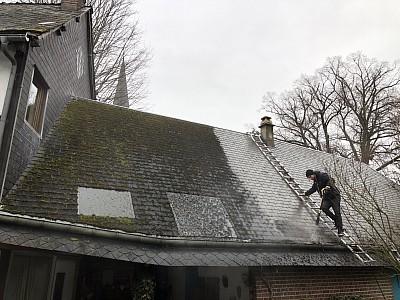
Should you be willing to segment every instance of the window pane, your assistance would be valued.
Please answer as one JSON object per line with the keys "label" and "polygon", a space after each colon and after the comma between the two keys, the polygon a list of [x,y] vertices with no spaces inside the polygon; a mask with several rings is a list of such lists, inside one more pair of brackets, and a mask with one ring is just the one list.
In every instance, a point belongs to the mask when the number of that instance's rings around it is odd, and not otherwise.
{"label": "window pane", "polygon": [[55,283],[53,295],[53,300],[62,300],[63,289],[64,287],[65,273],[57,273]]}
{"label": "window pane", "polygon": [[4,298],[6,300],[25,300],[46,299],[51,265],[51,258],[45,257],[40,257],[21,255],[16,254],[12,258],[7,279],[6,290]]}
{"label": "window pane", "polygon": [[37,96],[38,90],[38,89],[32,82],[30,89],[28,99],[28,106],[27,110],[26,119],[32,126],[35,112],[35,104]]}
{"label": "window pane", "polygon": [[35,131],[41,134],[44,117],[47,98],[48,87],[45,81],[37,69],[35,69],[33,79],[31,84],[27,103],[26,120],[32,127]]}

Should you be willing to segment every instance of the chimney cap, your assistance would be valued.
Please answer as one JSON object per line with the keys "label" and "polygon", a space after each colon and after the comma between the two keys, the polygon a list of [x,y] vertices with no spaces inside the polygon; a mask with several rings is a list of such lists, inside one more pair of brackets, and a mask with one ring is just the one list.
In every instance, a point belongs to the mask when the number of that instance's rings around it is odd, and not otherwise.
{"label": "chimney cap", "polygon": [[63,9],[67,9],[78,10],[84,7],[86,2],[86,0],[61,0],[61,8]]}
{"label": "chimney cap", "polygon": [[272,124],[272,122],[271,117],[267,116],[265,116],[261,118],[261,123],[259,127],[259,128],[265,125],[267,125],[276,126]]}

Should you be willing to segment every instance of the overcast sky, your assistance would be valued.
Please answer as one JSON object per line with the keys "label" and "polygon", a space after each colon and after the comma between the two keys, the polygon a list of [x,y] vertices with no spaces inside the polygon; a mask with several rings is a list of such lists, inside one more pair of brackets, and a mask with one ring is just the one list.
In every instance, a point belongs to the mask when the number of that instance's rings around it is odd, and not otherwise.
{"label": "overcast sky", "polygon": [[169,0],[137,0],[136,8],[145,43],[152,50],[153,58],[148,71],[150,94],[148,100],[151,107],[149,112],[242,132],[250,131],[246,124],[259,125],[260,118],[267,113],[260,111],[263,95],[267,92],[282,92],[291,88],[294,81],[304,74],[312,75],[316,69],[322,67],[327,57],[336,56],[346,56],[353,52],[361,51],[369,57],[392,62],[400,58],[400,1],[373,0]]}

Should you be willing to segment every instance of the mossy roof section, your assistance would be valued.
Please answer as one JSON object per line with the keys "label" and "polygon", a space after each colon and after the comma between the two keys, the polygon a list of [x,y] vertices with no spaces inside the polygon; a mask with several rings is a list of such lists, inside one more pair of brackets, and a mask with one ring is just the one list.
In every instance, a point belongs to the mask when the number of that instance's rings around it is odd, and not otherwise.
{"label": "mossy roof section", "polygon": [[[9,212],[57,220],[62,220],[133,232],[171,236],[179,236],[175,219],[168,200],[168,193],[174,193],[231,198],[240,203],[248,196],[231,170],[224,152],[213,131],[213,127],[104,104],[95,101],[73,100],[66,106],[54,128],[47,138],[43,149],[39,151],[35,160],[3,202],[4,210]],[[77,190],[79,186],[83,187],[118,190],[131,192],[136,217],[130,222],[124,219],[100,217],[80,217],[77,213]],[[240,230],[240,224],[236,226],[240,238],[249,238],[244,230]]]}
{"label": "mossy roof section", "polygon": [[4,3],[0,3],[0,33],[19,33],[30,32],[43,33],[59,27],[75,17],[79,16],[88,9],[86,8],[79,10],[69,10],[61,9],[61,5],[57,4],[35,4],[31,3],[27,4],[15,3],[10,4]]}

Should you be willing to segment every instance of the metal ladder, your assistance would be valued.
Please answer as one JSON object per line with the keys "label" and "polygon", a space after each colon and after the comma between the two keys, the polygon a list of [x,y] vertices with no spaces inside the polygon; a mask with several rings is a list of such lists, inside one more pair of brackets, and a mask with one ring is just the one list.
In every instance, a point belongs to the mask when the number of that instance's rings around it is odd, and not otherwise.
{"label": "metal ladder", "polygon": [[391,242],[390,243],[390,252],[393,258],[398,261],[400,262],[400,253],[398,251],[396,246]]}
{"label": "metal ladder", "polygon": [[[318,204],[309,197],[304,195],[304,190],[300,186],[280,162],[274,155],[269,148],[264,142],[261,137],[260,133],[256,132],[252,132],[247,134],[249,134],[251,138],[262,153],[267,159],[278,173],[297,196],[311,209],[316,213],[317,215],[320,209],[320,205]],[[335,235],[337,235],[341,241],[360,261],[365,262],[371,262],[375,261],[368,253],[364,251],[360,245],[348,234],[344,231],[344,236],[339,237],[335,229]],[[328,228],[332,227],[332,223],[330,219],[326,216],[321,215],[320,219]]]}

